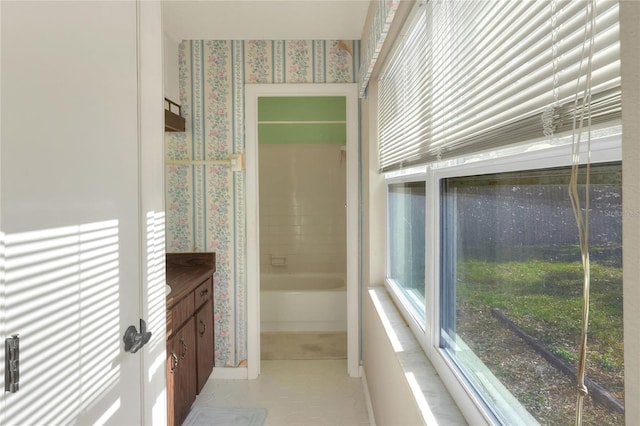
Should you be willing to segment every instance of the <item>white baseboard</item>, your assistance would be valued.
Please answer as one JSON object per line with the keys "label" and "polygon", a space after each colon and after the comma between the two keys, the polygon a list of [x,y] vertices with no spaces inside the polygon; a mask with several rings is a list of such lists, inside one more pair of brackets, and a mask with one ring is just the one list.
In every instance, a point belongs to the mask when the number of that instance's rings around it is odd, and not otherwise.
{"label": "white baseboard", "polygon": [[365,371],[363,366],[360,366],[360,374],[361,376],[364,395],[369,421],[369,426],[376,426],[372,403],[370,395],[368,388],[368,383],[367,383]]}
{"label": "white baseboard", "polygon": [[216,379],[241,380],[248,380],[248,372],[246,367],[239,367],[235,368],[225,367],[214,367],[211,378]]}

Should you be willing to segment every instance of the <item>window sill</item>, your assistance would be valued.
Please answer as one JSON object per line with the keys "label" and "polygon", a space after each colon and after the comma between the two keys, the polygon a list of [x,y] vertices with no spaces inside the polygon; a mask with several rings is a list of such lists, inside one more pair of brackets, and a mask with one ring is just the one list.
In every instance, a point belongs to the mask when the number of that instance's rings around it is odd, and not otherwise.
{"label": "window sill", "polygon": [[384,287],[383,286],[369,287],[368,291],[377,314],[383,325],[388,338],[394,350],[396,357],[422,416],[425,425],[439,424],[454,425],[466,425],[467,423],[429,360],[413,334],[407,326]]}

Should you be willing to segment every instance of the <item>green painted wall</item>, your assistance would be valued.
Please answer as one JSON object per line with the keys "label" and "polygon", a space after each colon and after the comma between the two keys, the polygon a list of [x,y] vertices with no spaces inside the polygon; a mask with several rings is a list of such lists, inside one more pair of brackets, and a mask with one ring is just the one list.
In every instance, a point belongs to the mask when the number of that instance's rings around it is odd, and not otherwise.
{"label": "green painted wall", "polygon": [[258,139],[260,144],[346,144],[346,97],[321,96],[311,97],[302,96],[300,97],[262,97],[258,99]]}
{"label": "green painted wall", "polygon": [[258,129],[259,144],[346,144],[346,123],[311,123],[299,124],[295,123],[289,124],[268,124],[260,123]]}
{"label": "green painted wall", "polygon": [[260,122],[267,121],[346,121],[346,101],[345,97],[320,96],[312,97],[299,96],[301,97],[260,97],[258,100],[258,119]]}

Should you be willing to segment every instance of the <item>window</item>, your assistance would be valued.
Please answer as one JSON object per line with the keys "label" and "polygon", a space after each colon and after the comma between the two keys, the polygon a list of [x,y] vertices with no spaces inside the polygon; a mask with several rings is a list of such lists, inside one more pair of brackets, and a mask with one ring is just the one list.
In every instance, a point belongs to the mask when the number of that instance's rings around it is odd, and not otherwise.
{"label": "window", "polygon": [[[575,374],[561,372],[565,366],[576,368],[581,318],[582,280],[577,228],[568,195],[571,155],[570,137],[557,139],[546,148],[533,143],[437,163],[400,172],[387,173],[387,286],[409,325],[445,383],[470,419],[479,415],[498,424],[571,424],[575,415]],[[586,376],[606,391],[598,393],[588,383],[590,395],[584,410],[584,424],[620,424],[623,420],[624,383],[622,311],[622,220],[620,128],[612,127],[594,132],[591,146],[590,201],[591,302]],[[539,354],[541,349],[554,354],[551,362]],[[602,397],[617,404],[617,408],[595,399]]]}
{"label": "window", "polygon": [[[502,423],[529,422],[530,416],[542,424],[568,424],[573,422],[576,392],[572,378],[559,370],[561,363],[576,368],[582,309],[582,275],[576,225],[567,189],[571,167],[555,168],[455,177],[441,179],[441,255],[440,346],[495,418]],[[622,306],[622,224],[621,163],[591,165],[590,207],[591,303],[587,375],[604,388],[612,398],[624,401]],[[592,397],[584,412],[584,424],[624,424],[624,414],[592,399],[600,396],[591,388]],[[551,351],[555,362],[542,358],[541,350]],[[583,198],[586,186],[582,183],[581,188]]]}
{"label": "window", "polygon": [[[572,152],[570,134],[577,128],[589,126],[592,151],[591,211],[592,295],[587,376],[607,390],[613,409],[603,409],[592,391],[585,408],[585,424],[616,424],[625,418],[615,400],[623,401],[621,218],[620,133],[613,127],[621,112],[618,1],[563,2],[553,0],[538,2],[417,1],[380,72],[377,87],[377,129],[380,172],[386,174],[388,199],[387,282],[409,325],[466,416],[508,424],[564,424],[573,422],[576,392],[570,376],[561,374],[525,342],[529,337],[565,365],[575,365],[581,314],[581,263],[577,249],[578,231],[567,190]],[[412,176],[407,167],[427,170],[422,178]]]}
{"label": "window", "polygon": [[425,315],[425,180],[409,182],[394,183],[388,184],[388,282],[401,296],[404,303],[420,323],[424,323]]}

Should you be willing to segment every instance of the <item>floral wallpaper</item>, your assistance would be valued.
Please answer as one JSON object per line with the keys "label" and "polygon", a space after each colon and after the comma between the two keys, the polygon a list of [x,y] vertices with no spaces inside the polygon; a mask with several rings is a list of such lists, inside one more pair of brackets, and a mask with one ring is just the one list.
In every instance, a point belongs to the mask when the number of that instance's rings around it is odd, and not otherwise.
{"label": "floral wallpaper", "polygon": [[398,7],[400,0],[377,0],[377,10],[368,30],[367,44],[361,57],[358,80],[360,87],[359,91],[360,97],[364,97],[374,67],[378,59],[379,54],[381,50]]}
{"label": "floral wallpaper", "polygon": [[215,354],[216,366],[236,367],[245,360],[247,347],[245,206],[244,202],[245,180],[244,172],[232,172],[226,161],[232,153],[244,153],[244,84],[249,83],[356,83],[360,58],[360,41],[308,40],[267,41],[263,40],[225,41],[182,41],[179,50],[179,76],[180,100],[183,115],[186,119],[186,133],[165,133],[165,155],[168,162],[165,168],[166,230],[167,252],[216,251],[217,270],[214,276]]}

